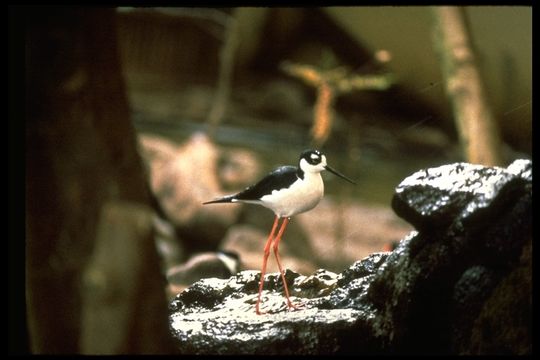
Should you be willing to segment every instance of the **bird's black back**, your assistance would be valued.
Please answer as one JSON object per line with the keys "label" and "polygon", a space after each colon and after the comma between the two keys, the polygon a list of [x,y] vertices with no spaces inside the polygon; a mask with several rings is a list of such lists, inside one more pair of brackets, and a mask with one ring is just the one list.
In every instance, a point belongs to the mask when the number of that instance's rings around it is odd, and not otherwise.
{"label": "bird's black back", "polygon": [[234,196],[234,199],[243,200],[257,200],[266,195],[270,194],[275,190],[279,190],[288,187],[299,178],[299,169],[294,166],[281,166],[270,173],[255,184],[247,188]]}

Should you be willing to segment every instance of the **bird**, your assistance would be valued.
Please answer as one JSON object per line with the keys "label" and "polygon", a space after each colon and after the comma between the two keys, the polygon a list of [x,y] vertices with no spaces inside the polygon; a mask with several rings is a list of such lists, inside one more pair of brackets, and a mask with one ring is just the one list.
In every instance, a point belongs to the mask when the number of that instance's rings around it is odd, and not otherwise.
{"label": "bird", "polygon": [[[265,245],[257,300],[255,307],[256,314],[260,315],[264,313],[260,309],[261,297],[268,258],[272,247],[284,287],[284,292],[289,310],[299,308],[291,302],[279,254],[279,244],[291,217],[310,210],[317,206],[324,194],[324,184],[320,173],[326,170],[355,185],[355,182],[328,165],[326,157],[321,151],[314,149],[303,150],[300,155],[297,166],[286,165],[278,167],[254,184],[235,194],[224,196],[204,203],[202,205],[224,203],[244,203],[261,205],[273,211],[275,216],[273,224]],[[281,219],[281,224],[278,231],[278,226]]]}
{"label": "bird", "polygon": [[238,273],[241,263],[239,255],[232,251],[221,250],[216,252],[205,252],[194,255],[186,262],[169,268],[166,273],[166,277],[169,285],[169,289],[172,294],[175,294],[201,279],[213,277],[222,279],[226,279]]}

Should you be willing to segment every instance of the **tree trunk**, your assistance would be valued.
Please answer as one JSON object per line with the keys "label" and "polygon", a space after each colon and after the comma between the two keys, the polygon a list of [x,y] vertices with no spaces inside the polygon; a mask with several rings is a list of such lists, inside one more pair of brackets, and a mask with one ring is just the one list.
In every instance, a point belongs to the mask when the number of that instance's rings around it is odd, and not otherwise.
{"label": "tree trunk", "polygon": [[[136,148],[135,132],[131,123],[118,54],[114,9],[66,7],[26,7],[23,14],[26,27],[26,301],[31,352],[36,353],[81,353],[81,332],[91,337],[81,321],[83,310],[82,276],[95,250],[98,223],[105,203],[127,202],[144,206],[149,200],[143,169]],[[137,261],[119,256],[114,261],[127,264],[140,263],[145,264],[144,279],[139,275],[137,289],[152,282],[145,292],[138,292],[137,306],[130,306],[135,300],[123,294],[112,303],[122,309],[128,308],[132,317],[142,320],[153,319],[154,328],[144,334],[131,328],[131,333],[143,338],[139,342],[143,344],[154,343],[150,348],[122,347],[124,352],[169,351],[165,293],[162,288],[156,252],[150,236],[145,236],[146,252],[125,251],[126,256],[137,257]],[[117,337],[116,328],[101,327],[101,338]],[[86,347],[85,352],[94,352],[93,348]],[[110,236],[107,241],[115,242]],[[138,267],[134,272],[140,274]]]}
{"label": "tree trunk", "polygon": [[483,83],[477,64],[469,33],[465,21],[464,10],[460,7],[437,6],[433,8],[436,28],[435,45],[441,57],[446,85],[446,89],[452,103],[456,123],[465,158],[469,162],[488,166],[503,165],[500,153],[500,143],[498,127],[487,101]]}

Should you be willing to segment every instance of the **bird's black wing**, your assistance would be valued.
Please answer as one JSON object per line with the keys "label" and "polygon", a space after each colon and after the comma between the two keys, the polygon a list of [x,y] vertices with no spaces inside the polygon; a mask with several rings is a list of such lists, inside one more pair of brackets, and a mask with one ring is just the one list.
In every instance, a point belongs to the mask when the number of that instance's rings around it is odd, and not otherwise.
{"label": "bird's black wing", "polygon": [[298,169],[293,166],[282,166],[271,172],[255,184],[247,188],[234,196],[235,199],[242,200],[257,200],[266,195],[271,194],[275,190],[279,190],[288,187],[298,179],[298,174],[297,176]]}

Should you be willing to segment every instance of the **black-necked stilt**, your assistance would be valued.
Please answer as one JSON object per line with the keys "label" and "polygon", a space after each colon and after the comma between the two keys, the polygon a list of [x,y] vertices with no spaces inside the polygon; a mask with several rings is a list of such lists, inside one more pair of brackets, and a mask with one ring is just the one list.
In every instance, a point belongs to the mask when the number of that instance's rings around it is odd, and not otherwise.
{"label": "black-necked stilt", "polygon": [[[354,184],[355,182],[328,166],[325,155],[317,150],[306,150],[300,155],[298,167],[292,166],[282,166],[274,170],[255,184],[238,193],[203,203],[203,204],[222,203],[231,203],[235,202],[257,204],[271,209],[275,214],[275,219],[264,249],[264,255],[259,286],[258,298],[256,304],[256,314],[262,314],[259,308],[267,262],[272,244],[274,253],[284,286],[284,290],[289,308],[297,308],[291,302],[278,251],[279,243],[291,216],[313,209],[317,205],[324,195],[324,184],[320,174],[323,170],[327,170],[344,179]],[[277,227],[280,219],[283,219],[281,226],[276,236]]]}
{"label": "black-necked stilt", "polygon": [[233,275],[237,274],[239,270],[241,261],[237,253],[228,251],[220,251],[216,252],[206,252],[197,254],[193,256],[186,262],[172,267],[167,270],[166,275],[168,286],[168,292],[171,297],[176,295],[195,282],[204,278],[214,278],[227,279]]}
{"label": "black-necked stilt", "polygon": [[169,283],[188,286],[203,278],[215,277],[224,279],[236,274],[239,270],[240,264],[240,259],[237,253],[226,251],[219,251],[217,252],[206,252],[195,255],[189,259],[186,263],[174,266],[167,270],[166,276]]}

